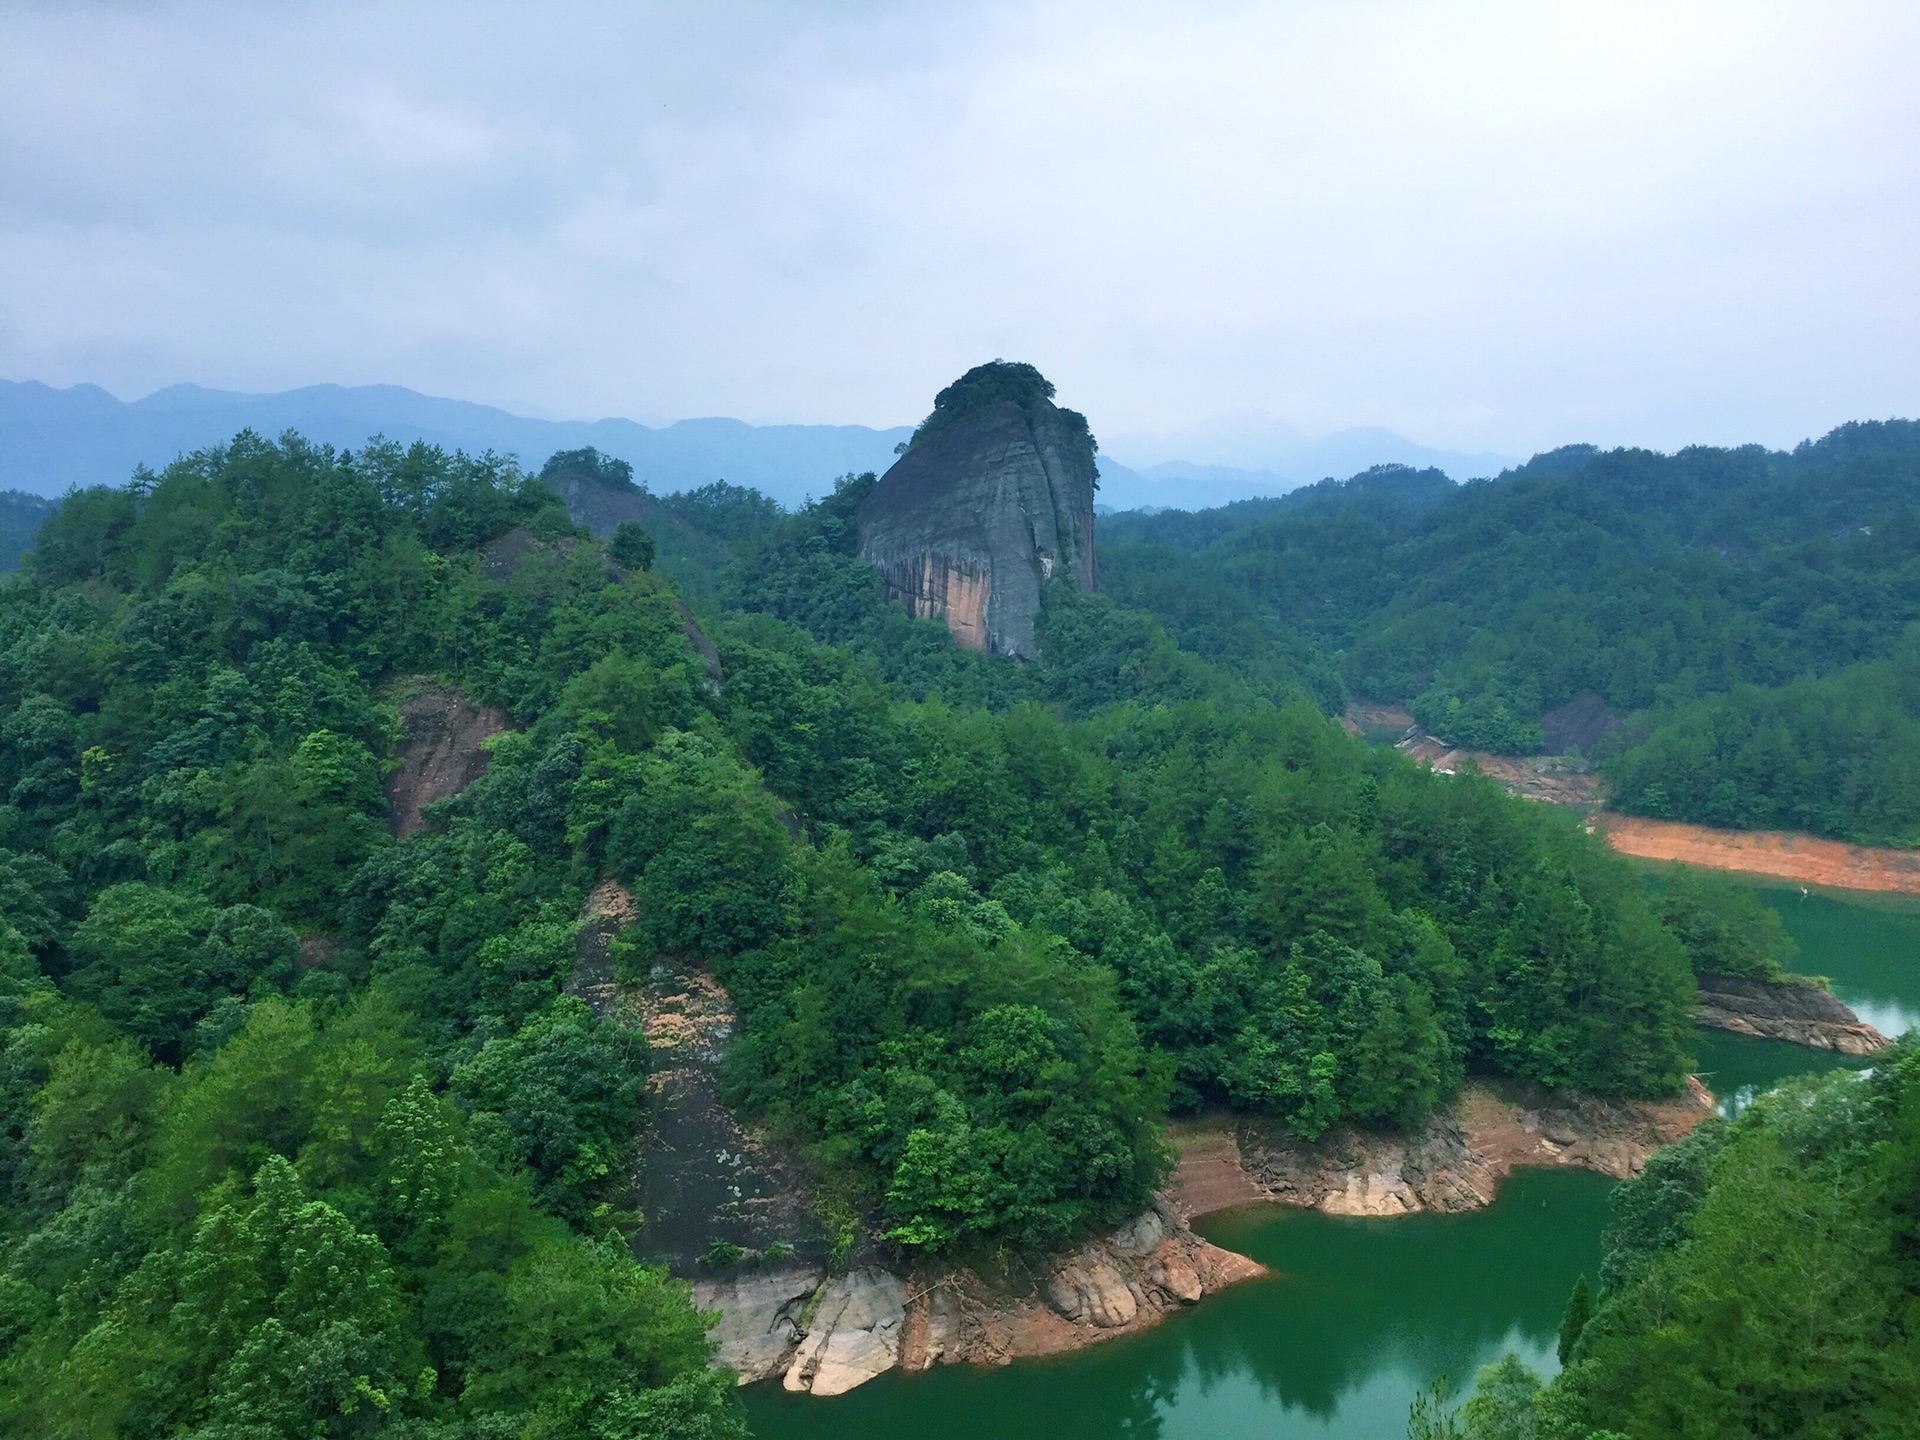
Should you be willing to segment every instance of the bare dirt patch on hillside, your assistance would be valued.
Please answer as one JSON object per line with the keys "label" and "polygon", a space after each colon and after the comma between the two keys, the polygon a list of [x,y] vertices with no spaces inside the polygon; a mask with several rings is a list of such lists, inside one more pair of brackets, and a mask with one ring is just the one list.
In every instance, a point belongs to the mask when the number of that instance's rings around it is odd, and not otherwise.
{"label": "bare dirt patch on hillside", "polygon": [[1617,851],[1637,857],[1777,878],[1833,888],[1920,894],[1920,852],[1854,845],[1788,832],[1744,832],[1602,812],[1593,817],[1592,825]]}
{"label": "bare dirt patch on hillside", "polygon": [[1454,747],[1422,731],[1415,730],[1394,747],[1416,761],[1428,763],[1437,773],[1450,774],[1477,770],[1520,798],[1584,807],[1600,802],[1599,778],[1580,763],[1558,756],[1506,756]]}
{"label": "bare dirt patch on hillside", "polygon": [[421,828],[423,807],[456,794],[486,773],[490,759],[484,741],[507,727],[508,717],[500,708],[476,706],[452,690],[427,682],[399,704],[404,730],[396,765],[385,781],[391,829],[401,838]]}

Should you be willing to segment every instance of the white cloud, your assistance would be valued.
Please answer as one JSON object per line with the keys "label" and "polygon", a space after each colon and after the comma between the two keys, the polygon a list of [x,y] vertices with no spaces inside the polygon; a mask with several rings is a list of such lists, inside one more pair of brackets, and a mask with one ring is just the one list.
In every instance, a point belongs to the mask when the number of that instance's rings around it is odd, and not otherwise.
{"label": "white cloud", "polygon": [[1164,432],[1247,408],[1314,430],[1382,423],[1434,444],[1522,450],[1575,438],[1674,445],[1697,439],[1791,441],[1847,417],[1920,411],[1919,9],[1902,4],[761,5],[557,7],[409,5],[9,7],[0,21],[0,373],[138,392],[183,378],[242,388],[382,380],[476,398],[521,397],[559,414],[736,414],[755,419],[909,421],[964,366],[999,353],[1034,360],[1105,434]]}

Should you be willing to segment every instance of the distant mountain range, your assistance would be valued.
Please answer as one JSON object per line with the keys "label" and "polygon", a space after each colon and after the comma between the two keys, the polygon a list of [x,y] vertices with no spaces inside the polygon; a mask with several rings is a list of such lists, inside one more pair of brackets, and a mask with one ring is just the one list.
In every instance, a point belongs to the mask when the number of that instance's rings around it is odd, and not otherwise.
{"label": "distant mountain range", "polygon": [[1229,415],[1165,436],[1119,435],[1102,441],[1100,503],[1113,509],[1161,508],[1202,509],[1258,497],[1277,496],[1328,477],[1345,478],[1383,463],[1441,470],[1457,481],[1495,475],[1517,464],[1517,458],[1491,452],[1459,452],[1424,446],[1381,427],[1356,427],[1313,438],[1267,415],[1255,412]]}
{"label": "distant mountain range", "polygon": [[0,487],[56,496],[75,486],[125,483],[138,463],[159,469],[177,456],[227,440],[246,427],[272,438],[289,429],[339,448],[357,448],[376,433],[401,442],[421,440],[451,449],[516,455],[524,466],[536,470],[553,452],[589,446],[633,464],[635,479],[657,494],[692,488],[720,479],[757,488],[788,505],[828,493],[839,475],[887,468],[912,428],[816,425],[756,426],[726,418],[692,419],[657,428],[622,419],[554,421],[521,417],[495,407],[423,395],[398,386],[315,386],[260,396],[178,384],[129,404],[90,384],[60,390],[35,382],[0,382]]}
{"label": "distant mountain range", "polygon": [[[662,495],[721,479],[758,488],[788,506],[828,492],[840,474],[886,470],[911,427],[874,428],[856,425],[754,425],[728,418],[689,419],[656,428],[630,420],[558,421],[521,416],[496,407],[425,395],[397,386],[314,386],[270,394],[248,394],[180,384],[128,403],[91,384],[58,389],[36,382],[0,381],[0,487],[53,497],[75,486],[124,483],[140,463],[158,469],[182,454],[227,440],[246,427],[271,437],[290,429],[340,448],[358,448],[372,435],[517,456],[521,464],[535,470],[555,451],[590,446],[632,464],[636,481]],[[1102,508],[1172,507],[1198,509],[1291,490],[1329,475],[1346,476],[1384,461],[1438,467],[1458,479],[1497,472],[1512,462],[1505,457],[1433,450],[1385,430],[1357,428],[1315,440],[1267,417],[1232,418],[1166,438],[1121,437],[1100,459]],[[1167,447],[1180,446],[1199,460],[1175,458]]]}

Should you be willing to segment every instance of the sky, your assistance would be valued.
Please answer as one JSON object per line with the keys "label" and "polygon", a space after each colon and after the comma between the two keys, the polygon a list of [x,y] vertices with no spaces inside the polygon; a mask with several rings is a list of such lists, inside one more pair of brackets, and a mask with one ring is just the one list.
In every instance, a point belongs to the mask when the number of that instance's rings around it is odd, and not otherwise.
{"label": "sky", "polygon": [[0,3],[0,377],[101,385],[127,399],[179,381],[258,392],[314,383],[394,383],[551,417],[912,423],[965,367],[996,356],[1035,362],[1104,438],[1125,442],[1385,426],[1429,445],[1522,454],[1557,444],[1793,443],[1846,419],[1920,414],[1920,6],[1902,3],[1188,3],[343,4]]}

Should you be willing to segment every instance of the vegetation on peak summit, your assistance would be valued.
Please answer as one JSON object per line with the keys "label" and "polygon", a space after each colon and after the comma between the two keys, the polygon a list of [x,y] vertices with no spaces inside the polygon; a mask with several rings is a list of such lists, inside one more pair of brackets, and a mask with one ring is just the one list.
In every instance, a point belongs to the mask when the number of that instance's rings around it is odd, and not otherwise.
{"label": "vegetation on peak summit", "polygon": [[[974,367],[936,394],[933,410],[916,428],[905,447],[910,449],[965,417],[1001,403],[1013,403],[1030,415],[1055,398],[1055,386],[1031,364],[998,359]],[[1057,415],[1071,432],[1085,439],[1090,453],[1098,449],[1084,415],[1072,410],[1056,409]]]}

